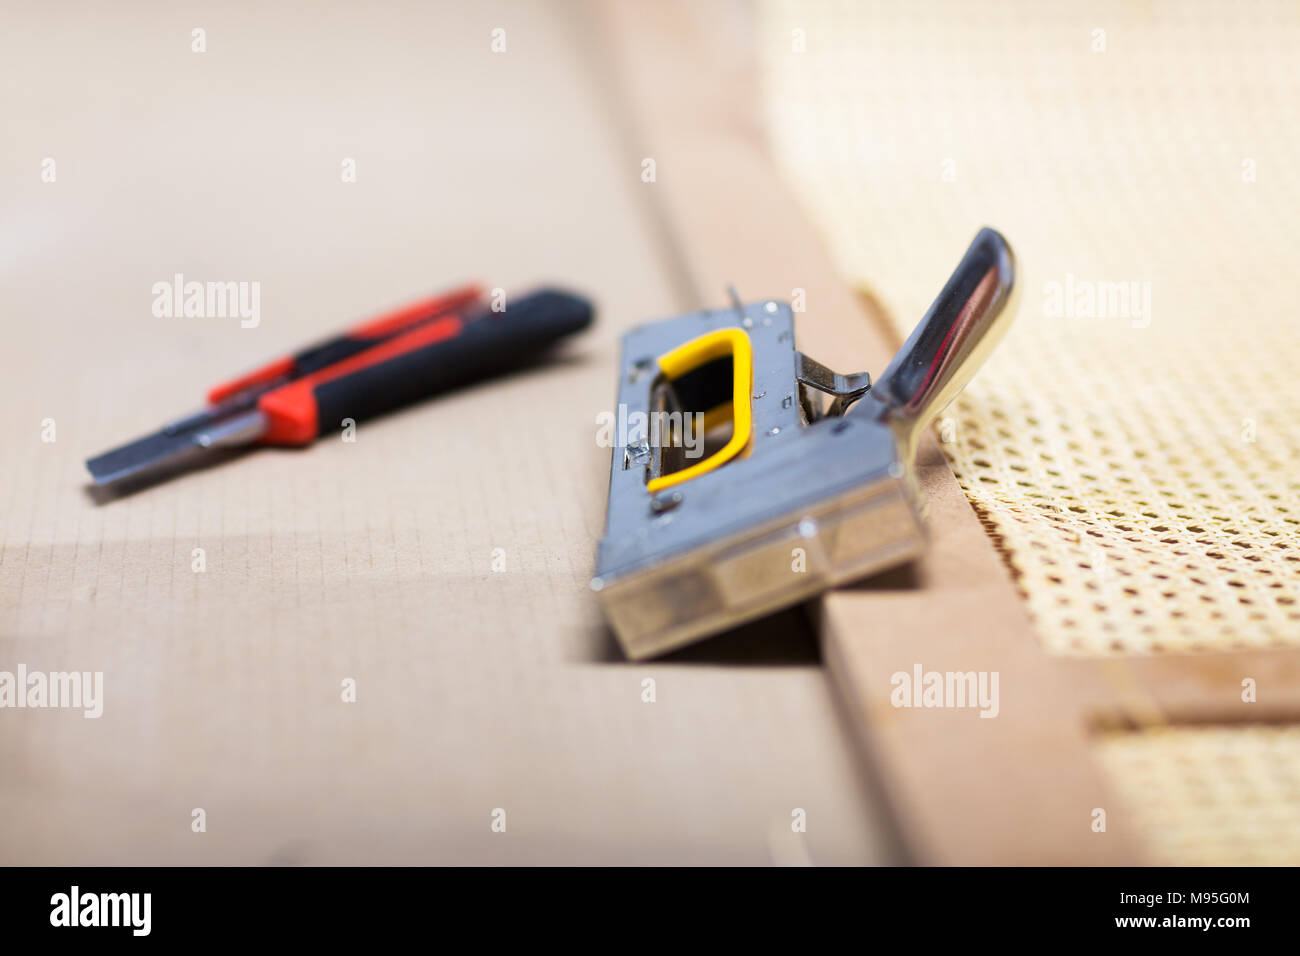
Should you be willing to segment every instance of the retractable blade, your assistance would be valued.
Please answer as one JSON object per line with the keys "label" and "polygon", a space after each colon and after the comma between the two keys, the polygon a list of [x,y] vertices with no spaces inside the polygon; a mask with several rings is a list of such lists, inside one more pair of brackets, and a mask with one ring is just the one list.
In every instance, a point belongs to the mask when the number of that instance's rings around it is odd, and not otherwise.
{"label": "retractable blade", "polygon": [[160,473],[174,469],[180,470],[212,450],[254,443],[266,433],[269,419],[253,405],[242,410],[216,408],[196,413],[144,437],[87,460],[86,464],[96,485],[105,485],[154,472]]}

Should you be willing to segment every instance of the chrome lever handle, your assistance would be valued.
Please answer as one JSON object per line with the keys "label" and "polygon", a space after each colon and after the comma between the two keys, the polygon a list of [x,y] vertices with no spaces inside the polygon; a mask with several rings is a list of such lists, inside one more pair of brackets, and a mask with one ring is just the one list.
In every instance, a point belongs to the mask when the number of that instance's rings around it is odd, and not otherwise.
{"label": "chrome lever handle", "polygon": [[1012,320],[1015,308],[1008,308],[1015,281],[1015,256],[1007,240],[994,229],[986,227],[979,231],[937,298],[886,369],[850,415],[866,415],[893,426],[907,454],[926,425],[951,402],[981,366]]}

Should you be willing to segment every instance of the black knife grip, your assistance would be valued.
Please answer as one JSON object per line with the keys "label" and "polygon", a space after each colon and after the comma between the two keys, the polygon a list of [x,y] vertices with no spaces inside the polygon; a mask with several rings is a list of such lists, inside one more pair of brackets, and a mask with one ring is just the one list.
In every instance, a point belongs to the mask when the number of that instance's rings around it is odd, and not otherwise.
{"label": "black knife grip", "polygon": [[317,406],[318,436],[337,431],[345,419],[360,421],[437,394],[531,364],[547,346],[590,325],[593,315],[591,303],[581,297],[554,290],[543,290],[508,303],[502,312],[486,311],[466,322],[459,335],[420,347],[315,386],[313,390]]}

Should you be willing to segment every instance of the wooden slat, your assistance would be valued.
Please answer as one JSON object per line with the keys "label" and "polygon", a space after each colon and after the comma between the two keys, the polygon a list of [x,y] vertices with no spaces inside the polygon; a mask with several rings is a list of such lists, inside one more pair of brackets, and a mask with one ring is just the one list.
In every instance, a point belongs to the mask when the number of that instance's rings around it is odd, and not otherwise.
{"label": "wooden slat", "polygon": [[[1300,653],[1289,650],[1243,651],[1100,659],[1071,659],[1066,663],[1072,683],[1087,702],[1090,723],[1109,727],[1207,723],[1296,722],[1300,719]],[[1245,679],[1254,681],[1254,701],[1243,700]]]}
{"label": "wooden slat", "polygon": [[[1116,805],[1087,749],[1082,698],[1071,687],[1065,667],[1041,654],[1008,576],[934,442],[927,440],[920,453],[920,472],[931,503],[933,540],[929,555],[912,567],[817,601],[826,662],[863,746],[881,778],[915,860],[948,863],[1129,863],[1138,859],[1135,840],[1120,814],[1110,812],[1108,833],[1098,835],[1089,828],[1092,808]],[[758,116],[757,74],[743,6],[628,2],[592,8],[603,20],[623,100],[634,110],[629,163],[655,159],[657,182],[639,186],[660,217],[703,307],[722,303],[724,283],[735,282],[744,298],[789,297],[797,287],[806,291],[808,311],[798,319],[799,347],[842,371],[881,371],[897,345],[834,272],[827,253],[768,157]],[[926,670],[997,671],[1002,709],[997,719],[981,719],[971,710],[898,709],[890,706],[891,675],[920,663]],[[936,294],[971,236],[954,236],[916,254],[933,256],[933,290]]]}

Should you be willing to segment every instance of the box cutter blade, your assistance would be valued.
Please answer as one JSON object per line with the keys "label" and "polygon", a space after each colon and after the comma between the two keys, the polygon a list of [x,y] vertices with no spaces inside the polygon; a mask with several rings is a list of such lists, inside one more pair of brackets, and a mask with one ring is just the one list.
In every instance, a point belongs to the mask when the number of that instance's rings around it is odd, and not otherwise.
{"label": "box cutter blade", "polygon": [[481,287],[470,285],[446,294],[428,298],[372,320],[211,390],[208,407],[142,438],[88,460],[86,464],[97,486],[150,481],[190,466],[220,450],[249,444],[304,445],[341,426],[344,419],[358,421],[402,406],[427,396],[533,363],[553,343],[590,325],[593,309],[587,300],[561,291],[543,290],[508,302],[502,312],[487,308]]}
{"label": "box cutter blade", "polygon": [[938,297],[874,386],[867,374],[839,375],[796,350],[792,309],[777,300],[733,306],[642,325],[624,336],[617,399],[620,411],[612,464],[606,525],[591,586],[627,656],[638,660],[670,650],[916,557],[925,546],[924,503],[912,466],[919,434],[976,372],[1013,317],[1014,254],[1000,233],[987,227],[978,233]]}

